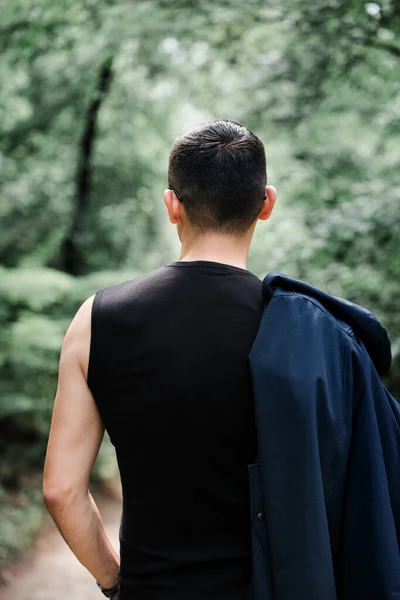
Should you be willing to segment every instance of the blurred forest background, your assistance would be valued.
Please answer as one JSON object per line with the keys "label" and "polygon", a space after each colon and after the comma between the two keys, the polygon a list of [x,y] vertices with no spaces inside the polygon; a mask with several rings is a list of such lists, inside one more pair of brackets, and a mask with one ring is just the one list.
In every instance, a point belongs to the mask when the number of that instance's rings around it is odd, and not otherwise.
{"label": "blurred forest background", "polygon": [[[199,122],[221,118],[236,120],[251,128],[265,143],[268,162],[268,180],[278,188],[278,203],[272,220],[258,227],[248,267],[261,277],[270,271],[282,271],[370,308],[383,322],[391,336],[394,362],[386,383],[395,397],[400,398],[400,1],[364,2],[360,0],[145,0],[126,2],[115,0],[1,0],[0,117],[0,431],[0,568],[32,540],[41,516],[41,474],[55,390],[59,353],[64,333],[80,304],[97,290],[178,259],[177,238],[163,211],[162,192],[166,186],[168,152],[174,138]],[[106,439],[93,477],[110,477],[116,470]]]}

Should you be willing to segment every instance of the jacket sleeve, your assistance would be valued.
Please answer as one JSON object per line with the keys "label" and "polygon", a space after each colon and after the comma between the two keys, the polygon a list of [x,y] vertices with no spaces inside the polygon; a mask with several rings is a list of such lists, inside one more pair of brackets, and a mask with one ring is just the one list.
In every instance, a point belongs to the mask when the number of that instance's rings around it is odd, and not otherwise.
{"label": "jacket sleeve", "polygon": [[344,488],[350,443],[352,415],[351,370],[348,336],[337,321],[310,298],[299,294],[284,293],[273,297],[268,306],[249,357],[253,384],[258,442],[258,457],[273,580],[275,600],[336,600],[334,556],[339,542],[339,531],[342,514]]}
{"label": "jacket sleeve", "polygon": [[353,343],[351,347],[351,382],[354,388],[361,390],[361,394],[356,393],[349,466],[347,472],[344,514],[341,527],[341,549],[336,572],[343,591],[343,600],[358,598],[365,600],[395,600],[400,594],[400,406],[383,385],[364,345]]}

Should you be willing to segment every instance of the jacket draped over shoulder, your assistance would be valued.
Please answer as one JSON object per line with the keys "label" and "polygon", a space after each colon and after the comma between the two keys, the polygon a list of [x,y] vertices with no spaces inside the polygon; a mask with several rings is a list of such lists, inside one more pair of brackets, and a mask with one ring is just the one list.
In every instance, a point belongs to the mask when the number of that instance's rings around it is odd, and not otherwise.
{"label": "jacket draped over shoulder", "polygon": [[266,299],[266,308],[249,358],[253,385],[258,443],[258,463],[249,467],[251,488],[253,561],[252,597],[257,600],[400,600],[400,407],[382,384],[380,377],[391,365],[390,343],[385,329],[369,311],[280,274],[270,274],[264,279],[263,289]]}

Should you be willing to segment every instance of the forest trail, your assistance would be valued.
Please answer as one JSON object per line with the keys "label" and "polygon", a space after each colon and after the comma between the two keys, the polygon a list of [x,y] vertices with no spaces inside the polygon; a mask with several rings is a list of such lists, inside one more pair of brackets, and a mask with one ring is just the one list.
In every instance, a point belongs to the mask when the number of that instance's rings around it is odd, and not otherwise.
{"label": "forest trail", "polygon": [[[49,517],[45,521],[36,543],[27,553],[24,558],[1,574],[2,580],[0,587],[0,600],[100,600],[104,598],[91,575],[76,558]],[[110,491],[105,492],[91,491],[98,506],[107,532],[116,549],[120,548],[118,537],[122,505],[121,501],[120,486],[116,483],[110,487]]]}

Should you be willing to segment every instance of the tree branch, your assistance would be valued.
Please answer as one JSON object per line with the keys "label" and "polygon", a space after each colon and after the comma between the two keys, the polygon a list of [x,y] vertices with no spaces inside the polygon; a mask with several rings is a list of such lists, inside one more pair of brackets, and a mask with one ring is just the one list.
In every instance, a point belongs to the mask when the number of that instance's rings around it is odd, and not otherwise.
{"label": "tree branch", "polygon": [[366,45],[369,46],[382,50],[384,50],[397,57],[400,57],[400,46],[398,46],[389,42],[385,42],[380,40],[374,40],[368,41]]}

